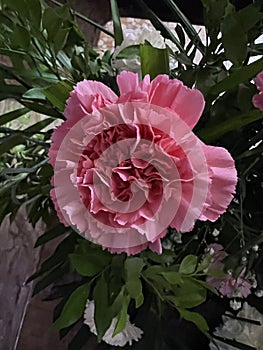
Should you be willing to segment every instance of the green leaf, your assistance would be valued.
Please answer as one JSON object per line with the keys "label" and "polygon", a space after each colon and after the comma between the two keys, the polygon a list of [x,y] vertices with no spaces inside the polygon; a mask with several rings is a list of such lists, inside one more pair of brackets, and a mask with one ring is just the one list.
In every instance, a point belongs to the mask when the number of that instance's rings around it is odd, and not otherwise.
{"label": "green leaf", "polygon": [[[243,29],[241,24],[238,20],[236,14],[230,14],[226,16],[222,24],[222,42],[225,50],[226,58],[233,62],[235,64],[241,65],[245,59],[247,54],[247,36]],[[233,42],[235,43],[233,46]]]}
{"label": "green leaf", "polygon": [[4,153],[9,152],[12,148],[16,146],[24,143],[25,142],[25,138],[20,134],[13,134],[15,135],[11,135],[3,140],[3,138],[1,139],[0,148],[0,155]]}
{"label": "green leaf", "polygon": [[197,256],[193,255],[189,255],[184,258],[179,267],[179,273],[184,274],[190,274],[194,273],[197,265],[197,260],[198,260]]}
{"label": "green leaf", "polygon": [[108,304],[108,284],[104,277],[105,276],[102,276],[97,283],[94,289],[93,298],[94,298],[95,306],[95,311],[94,315],[96,328],[98,336],[98,341],[100,342],[101,341],[103,336],[107,330],[110,326],[112,321],[113,315],[111,314],[111,310]]}
{"label": "green leaf", "polygon": [[247,82],[253,78],[260,72],[263,70],[263,58],[261,58],[256,61],[246,66],[239,68],[235,70],[226,78],[222,80],[218,83],[216,85],[212,86],[208,93],[211,95],[218,95],[222,92],[231,90],[235,88],[238,84],[245,83]]}
{"label": "green leaf", "polygon": [[32,295],[33,296],[37,294],[48,286],[52,284],[56,281],[58,280],[68,272],[68,264],[62,264],[59,266],[57,266],[46,275],[38,282],[36,284],[34,287]]}
{"label": "green leaf", "polygon": [[161,32],[161,35],[165,38],[169,39],[176,44],[176,45],[181,52],[184,52],[184,49],[181,44],[169,28],[165,26],[161,20],[159,18],[146,4],[143,0],[136,0],[136,1],[141,8],[146,17],[150,20],[154,27]]}
{"label": "green leaf", "polygon": [[181,273],[174,271],[166,271],[168,272],[163,272],[162,274],[167,281],[172,284],[175,284],[180,285],[184,283],[184,281],[182,277]]}
{"label": "green leaf", "polygon": [[127,290],[131,298],[135,299],[136,303],[136,307],[140,307],[143,303],[142,284],[140,279],[142,270],[144,266],[144,262],[141,258],[133,257],[131,258],[127,258],[125,262],[125,275],[126,273],[125,279],[126,283],[125,284]]}
{"label": "green leaf", "polygon": [[51,229],[46,232],[38,238],[36,242],[34,247],[37,247],[42,245],[50,241],[63,234],[66,234],[67,230],[67,228],[62,224],[58,224],[58,225]]}
{"label": "green leaf", "polygon": [[202,260],[198,265],[196,270],[197,274],[199,272],[203,272],[208,268],[210,264],[212,259],[212,255],[208,253],[208,254],[205,255],[202,259]]}
{"label": "green leaf", "polygon": [[207,323],[203,316],[198,313],[194,312],[179,308],[177,308],[180,314],[185,320],[193,322],[201,331],[205,333],[206,332],[209,330],[208,324]]}
{"label": "green leaf", "polygon": [[64,80],[52,85],[49,87],[42,90],[42,92],[51,103],[62,112],[64,111],[65,107],[66,101],[69,97],[71,90],[72,92],[73,84],[68,81]]}
{"label": "green leaf", "polygon": [[30,89],[23,94],[23,96],[24,98],[41,100],[45,100],[45,95],[43,93],[43,89],[41,88],[33,88],[31,89]]}
{"label": "green leaf", "polygon": [[195,279],[184,279],[184,283],[179,286],[174,288],[174,296],[170,296],[166,298],[173,302],[176,307],[186,308],[190,308],[195,307],[201,304],[206,300],[207,290],[204,286],[195,282]]}
{"label": "green leaf", "polygon": [[212,276],[218,278],[222,278],[226,277],[226,272],[225,274],[222,270],[216,269],[208,269],[207,275],[210,276]]}
{"label": "green leaf", "polygon": [[130,300],[130,298],[124,294],[122,300],[122,307],[120,312],[118,316],[117,315],[117,320],[116,324],[112,337],[113,337],[119,333],[125,328],[127,321],[127,317],[128,317],[127,313]]}
{"label": "green leaf", "polygon": [[48,39],[49,41],[53,41],[54,38],[61,26],[63,21],[63,19],[59,17],[55,10],[53,8],[49,7],[47,7],[44,12],[43,15],[42,23],[44,30],[45,28],[48,34]]}
{"label": "green leaf", "polygon": [[140,53],[141,67],[142,77],[143,77],[147,74],[149,74],[152,80],[154,78],[159,74],[169,74],[170,71],[169,66],[169,52],[167,48],[163,49],[159,49],[152,46],[148,43],[145,43],[140,45]]}
{"label": "green leaf", "polygon": [[[199,49],[202,54],[204,54],[204,46],[198,34],[193,26],[183,13],[176,4],[173,0],[164,0],[164,1],[168,6],[171,10],[174,15],[175,15],[174,22],[180,22],[182,25],[190,40],[191,41],[195,42],[196,47]],[[180,40],[180,41],[184,47],[184,41]]]}
{"label": "green leaf", "polygon": [[85,307],[89,295],[90,287],[90,283],[86,283],[74,290],[74,291],[70,296],[63,309],[61,314],[58,319],[57,319],[53,325],[54,330],[60,330],[60,329],[68,327],[73,324],[80,319],[84,315]]}
{"label": "green leaf", "polygon": [[232,118],[225,121],[219,124],[215,124],[208,126],[197,132],[198,135],[203,141],[208,143],[216,140],[228,132],[236,130],[241,130],[239,129],[251,123],[261,119],[263,118],[263,115],[261,111],[257,110],[252,110],[252,111],[237,116],[233,116]]}
{"label": "green leaf", "polygon": [[121,45],[121,44],[123,41],[123,33],[120,19],[118,6],[116,0],[110,0],[112,17],[113,25],[114,29],[115,47]]}
{"label": "green leaf", "polygon": [[126,47],[120,51],[116,57],[116,59],[132,59],[136,57],[137,55],[139,58],[140,52],[140,45],[133,45]]}
{"label": "green leaf", "polygon": [[20,108],[15,110],[1,115],[0,118],[0,125],[3,125],[16,119],[25,114],[29,112],[29,109],[27,108]]}
{"label": "green leaf", "polygon": [[104,255],[99,255],[95,252],[90,252],[84,255],[76,254],[70,254],[70,260],[77,272],[84,276],[87,276],[91,277],[102,271],[107,264],[109,263],[110,259],[108,256]]}
{"label": "green leaf", "polygon": [[18,25],[16,25],[11,36],[12,48],[16,49],[20,48],[24,50],[24,51],[28,51],[30,44],[30,39],[31,41],[30,35],[27,30],[23,27]]}

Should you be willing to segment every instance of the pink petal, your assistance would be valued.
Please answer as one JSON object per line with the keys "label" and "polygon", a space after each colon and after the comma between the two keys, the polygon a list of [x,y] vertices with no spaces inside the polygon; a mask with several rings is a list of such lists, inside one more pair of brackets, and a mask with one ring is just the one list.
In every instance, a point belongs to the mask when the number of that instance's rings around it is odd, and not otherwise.
{"label": "pink petal", "polygon": [[253,97],[252,101],[254,106],[262,111],[263,111],[263,93],[261,92],[257,94],[253,96]]}
{"label": "pink petal", "polygon": [[237,183],[237,173],[235,167],[234,161],[229,153],[226,149],[220,147],[216,147],[203,145],[203,149],[206,157],[206,159],[210,172],[211,183],[209,192],[210,194],[207,198],[204,209],[199,219],[204,220],[216,221],[221,214],[224,213],[231,201],[235,192],[235,188]]}
{"label": "pink petal", "polygon": [[254,81],[256,84],[258,90],[263,91],[263,72],[260,72],[254,79]]}
{"label": "pink petal", "polygon": [[195,126],[199,119],[203,111],[205,103],[202,93],[198,90],[188,88],[180,81],[176,79],[170,80],[167,75],[159,75],[151,82],[150,99],[150,103],[160,106],[160,107],[169,108],[175,112],[191,129]]}
{"label": "pink petal", "polygon": [[95,109],[99,109],[116,102],[118,97],[112,90],[101,82],[88,80],[83,81],[78,83],[75,87],[69,98],[65,109],[64,114],[68,119],[78,120],[83,117],[87,114],[92,112]]}

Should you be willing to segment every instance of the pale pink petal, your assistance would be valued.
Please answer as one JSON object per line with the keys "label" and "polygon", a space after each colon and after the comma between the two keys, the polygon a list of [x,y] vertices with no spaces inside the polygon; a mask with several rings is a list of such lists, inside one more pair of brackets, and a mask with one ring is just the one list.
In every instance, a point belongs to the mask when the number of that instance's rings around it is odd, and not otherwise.
{"label": "pale pink petal", "polygon": [[205,103],[202,93],[198,90],[188,88],[180,81],[176,79],[170,80],[167,75],[158,75],[151,83],[151,89],[149,95],[149,102],[164,108],[169,108],[175,112],[191,129],[195,126],[199,119],[203,111]]}
{"label": "pale pink petal", "polygon": [[234,160],[226,149],[219,147],[208,146],[204,145],[203,148],[206,158],[210,173],[211,182],[209,194],[206,201],[204,210],[199,218],[201,220],[205,220],[216,221],[221,214],[224,213],[231,201],[235,192],[237,181],[237,172],[235,168]]}
{"label": "pale pink petal", "polygon": [[99,109],[116,102],[118,97],[112,90],[101,82],[88,80],[84,80],[76,85],[67,102],[64,114],[68,119],[78,120],[94,110],[95,109]]}
{"label": "pale pink petal", "polygon": [[149,98],[148,94],[148,90],[150,85],[149,78],[149,76],[147,76],[142,80],[144,81],[139,82],[139,79],[138,74],[130,72],[123,71],[118,75],[117,80],[118,85],[120,92],[120,96],[118,100],[118,103],[134,102],[148,102]]}

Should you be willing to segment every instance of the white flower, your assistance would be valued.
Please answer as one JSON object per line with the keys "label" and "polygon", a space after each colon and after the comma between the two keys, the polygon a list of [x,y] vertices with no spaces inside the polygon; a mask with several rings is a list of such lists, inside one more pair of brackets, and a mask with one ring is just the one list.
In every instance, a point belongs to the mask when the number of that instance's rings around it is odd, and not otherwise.
{"label": "white flower", "polygon": [[[143,331],[139,328],[130,323],[128,316],[125,328],[119,333],[113,337],[112,336],[116,326],[117,318],[114,318],[110,326],[102,338],[104,342],[113,346],[119,346],[124,347],[128,342],[130,346],[133,341],[137,341],[142,337]],[[89,326],[90,330],[93,334],[97,335],[96,327],[94,317],[94,307],[95,309],[94,301],[87,300],[86,307],[84,315],[84,323]]]}
{"label": "white flower", "polygon": [[140,70],[140,62],[138,56],[130,59],[117,59],[118,54],[126,48],[130,46],[143,44],[148,42],[154,47],[159,49],[163,49],[167,46],[171,48],[171,50],[176,51],[176,46],[171,40],[165,39],[162,37],[161,33],[153,28],[149,28],[146,24],[134,30],[128,29],[124,32],[124,39],[121,45],[116,47],[112,57],[112,66],[119,70],[127,70],[138,73]]}
{"label": "white flower", "polygon": [[[258,350],[263,350],[263,315],[255,308],[246,303],[244,303],[241,311],[236,315],[239,317],[255,321],[259,321],[261,325],[258,325],[241,320],[234,319],[224,316],[223,317],[224,324],[220,327],[215,330],[215,335],[233,340],[245,344],[249,346],[254,347]],[[217,340],[215,340],[220,350],[235,350],[236,348]],[[210,343],[210,350],[217,350],[217,348],[214,344]]]}

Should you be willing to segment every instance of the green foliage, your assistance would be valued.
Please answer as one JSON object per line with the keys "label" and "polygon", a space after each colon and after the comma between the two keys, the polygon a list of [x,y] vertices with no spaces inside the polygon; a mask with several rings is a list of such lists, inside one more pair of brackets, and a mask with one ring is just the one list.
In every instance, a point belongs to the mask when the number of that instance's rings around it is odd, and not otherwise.
{"label": "green foliage", "polygon": [[76,289],[74,291],[70,296],[65,305],[59,317],[55,322],[52,327],[57,330],[70,326],[83,317],[84,312],[86,303],[89,295],[89,290],[90,286],[89,283],[85,283]]}
{"label": "green foliage", "polygon": [[[173,0],[164,0],[180,23],[173,31],[168,29],[145,1],[140,0],[136,2],[164,37],[173,41],[178,49],[175,53],[167,49],[156,49],[148,43],[127,47],[118,54],[117,59],[140,57],[142,76],[149,73],[152,78],[163,73],[182,80],[186,85],[200,89],[206,98],[206,108],[195,131],[203,141],[226,147],[235,159],[240,181],[233,201],[227,213],[215,223],[197,222],[192,232],[183,235],[170,228],[163,241],[165,248],[161,256],[148,250],[137,256],[128,257],[124,254],[112,254],[85,240],[69,228],[51,220],[54,210],[49,194],[51,187],[52,168],[48,163],[48,150],[50,142],[52,122],[65,119],[63,115],[65,104],[74,85],[80,80],[89,79],[100,81],[116,90],[116,71],[112,66],[112,53],[108,51],[101,56],[87,44],[76,23],[75,15],[98,27],[102,28],[81,14],[71,11],[67,5],[50,7],[42,0],[2,0],[0,8],[0,54],[9,59],[10,64],[0,64],[0,101],[12,97],[23,106],[0,117],[0,173],[1,193],[0,222],[8,213],[12,221],[21,205],[26,205],[28,218],[34,226],[41,219],[51,228],[37,240],[36,246],[40,246],[56,238],[60,240],[53,252],[27,281],[37,280],[32,294],[37,294],[47,287],[52,287],[53,298],[62,298],[55,311],[55,329],[62,329],[65,334],[76,326],[83,315],[87,299],[95,300],[95,320],[99,342],[114,318],[116,322],[114,335],[124,330],[128,316],[134,321],[141,312],[151,315],[153,322],[163,322],[167,308],[177,310],[182,318],[193,323],[204,333],[208,333],[208,324],[198,310],[217,291],[205,281],[206,276],[223,277],[224,272],[209,268],[212,256],[204,251],[207,245],[216,241],[212,234],[215,229],[220,233],[218,242],[223,244],[229,254],[224,262],[225,270],[232,269],[235,277],[245,268],[251,272],[260,263],[259,255],[252,247],[258,245],[262,250],[263,238],[262,214],[263,210],[262,113],[254,107],[251,101],[257,90],[251,81],[263,68],[263,45],[255,43],[262,31],[262,11],[256,2],[238,11],[230,0],[203,0],[206,41],[202,42],[197,32]],[[116,1],[111,1],[115,44],[120,45],[124,39]],[[80,349],[91,335],[83,325],[76,333],[69,346],[69,350]],[[43,119],[34,123],[30,121],[29,110],[44,114]],[[15,124],[23,117],[29,124],[20,129]],[[170,72],[169,55],[175,60],[175,67]],[[196,62],[197,51],[201,60]]]}

